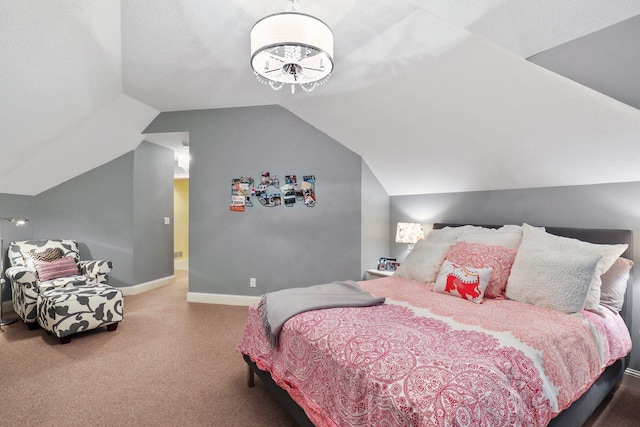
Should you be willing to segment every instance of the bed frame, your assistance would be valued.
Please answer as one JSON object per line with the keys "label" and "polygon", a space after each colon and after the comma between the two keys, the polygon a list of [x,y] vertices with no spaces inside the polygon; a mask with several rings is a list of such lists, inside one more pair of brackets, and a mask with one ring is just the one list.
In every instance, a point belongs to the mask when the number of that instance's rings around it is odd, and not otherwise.
{"label": "bed frame", "polygon": [[[620,359],[606,369],[603,373],[585,393],[568,408],[550,421],[549,426],[556,427],[581,427],[608,395],[617,388],[621,380],[629,360],[629,356],[624,359]],[[633,236],[631,231],[625,230],[591,229],[551,227],[546,227],[547,232],[560,236],[574,238],[591,243],[602,244],[628,244],[628,249],[621,256],[633,260]],[[302,427],[310,427],[314,426],[304,412],[288,394],[275,383],[268,372],[260,370],[248,356],[243,354],[243,358],[248,365],[248,374],[247,385],[252,388],[255,384],[254,375],[257,375],[282,406],[294,419]],[[628,286],[625,298],[625,303],[620,314],[629,329],[632,315],[631,286]],[[435,223],[433,229],[439,229],[449,226],[453,227],[465,225],[461,224]],[[502,225],[480,225],[489,228],[498,228]]]}

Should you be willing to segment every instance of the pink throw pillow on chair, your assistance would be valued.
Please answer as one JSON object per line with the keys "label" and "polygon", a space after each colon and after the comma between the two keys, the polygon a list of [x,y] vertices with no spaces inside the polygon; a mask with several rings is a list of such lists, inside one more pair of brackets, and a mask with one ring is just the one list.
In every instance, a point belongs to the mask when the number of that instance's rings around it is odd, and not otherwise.
{"label": "pink throw pillow on chair", "polygon": [[34,261],[37,273],[40,281],[46,281],[53,280],[58,278],[79,275],[80,273],[79,269],[75,261],[72,257],[63,257],[50,262],[35,260]]}

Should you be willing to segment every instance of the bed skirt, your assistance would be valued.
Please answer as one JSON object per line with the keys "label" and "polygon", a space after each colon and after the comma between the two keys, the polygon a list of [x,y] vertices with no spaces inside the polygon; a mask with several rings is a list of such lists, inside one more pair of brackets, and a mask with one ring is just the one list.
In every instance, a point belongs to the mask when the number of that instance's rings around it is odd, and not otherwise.
{"label": "bed skirt", "polygon": [[[550,427],[581,427],[604,400],[619,385],[625,370],[625,359],[619,359],[606,369],[602,374],[586,392],[568,408],[562,412],[549,423]],[[281,388],[273,380],[269,372],[262,370],[244,353],[243,357],[249,368],[249,383],[251,387],[253,375],[257,375],[263,383],[280,404],[294,419],[300,427],[315,427],[300,406]]]}

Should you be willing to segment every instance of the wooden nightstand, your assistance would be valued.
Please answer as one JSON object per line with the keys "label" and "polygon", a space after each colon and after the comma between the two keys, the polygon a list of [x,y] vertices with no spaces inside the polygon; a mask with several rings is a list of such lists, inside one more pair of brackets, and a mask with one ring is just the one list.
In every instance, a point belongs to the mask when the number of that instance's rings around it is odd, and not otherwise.
{"label": "wooden nightstand", "polygon": [[374,269],[369,269],[365,271],[368,273],[368,278],[370,279],[384,277],[389,277],[393,275],[395,271],[380,270]]}

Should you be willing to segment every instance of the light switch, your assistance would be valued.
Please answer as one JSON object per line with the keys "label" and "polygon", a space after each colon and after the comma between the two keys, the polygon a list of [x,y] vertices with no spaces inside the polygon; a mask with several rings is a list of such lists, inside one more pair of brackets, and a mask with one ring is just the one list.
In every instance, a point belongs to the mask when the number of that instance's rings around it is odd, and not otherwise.
{"label": "light switch", "polygon": [[164,225],[169,225],[170,223],[170,217],[164,217]]}

